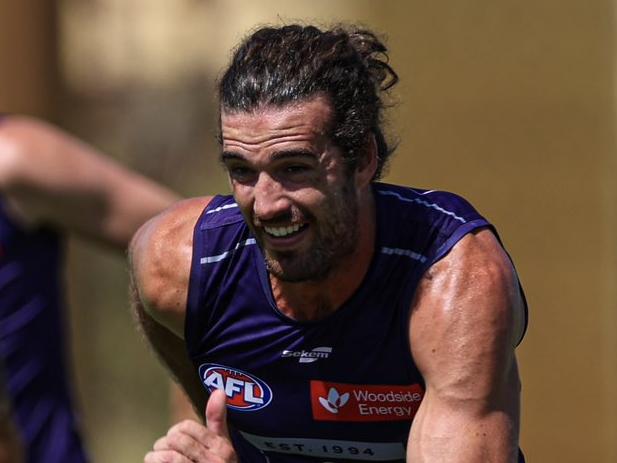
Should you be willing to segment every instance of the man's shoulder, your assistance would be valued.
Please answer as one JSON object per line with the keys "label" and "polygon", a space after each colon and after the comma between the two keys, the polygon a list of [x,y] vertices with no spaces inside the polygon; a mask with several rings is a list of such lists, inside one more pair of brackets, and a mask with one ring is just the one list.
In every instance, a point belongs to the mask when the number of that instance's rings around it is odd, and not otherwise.
{"label": "man's shoulder", "polygon": [[152,238],[172,243],[176,240],[181,239],[186,235],[191,235],[194,227],[201,214],[211,201],[213,197],[206,196],[184,199],[179,201],[171,205],[148,221],[144,226],[152,235]]}
{"label": "man's shoulder", "polygon": [[[422,295],[428,296],[429,301],[433,296],[438,300],[446,299],[456,304],[456,310],[449,312],[452,308],[448,304],[431,306],[431,316],[453,317],[468,324],[470,320],[475,320],[471,325],[479,329],[481,321],[507,334],[512,346],[517,345],[523,337],[527,322],[527,307],[517,274],[510,258],[492,229],[481,228],[468,233],[455,244],[444,257],[428,268],[420,281],[419,288],[415,302],[416,310],[422,303]],[[458,303],[462,301],[481,300],[485,302],[490,300],[490,304],[476,304]]]}
{"label": "man's shoulder", "polygon": [[157,311],[165,312],[169,310],[184,310],[184,306],[190,271],[192,252],[193,230],[201,214],[210,201],[211,197],[200,197],[179,201],[144,224],[133,237],[129,251],[132,276],[135,287],[148,312]]}
{"label": "man's shoulder", "polygon": [[158,267],[164,266],[192,247],[192,241],[193,229],[201,214],[210,201],[211,197],[199,197],[182,200],[175,203],[143,224],[133,237],[130,248],[132,262],[139,267],[144,266],[148,267],[154,265]]}
{"label": "man's shoulder", "polygon": [[429,190],[384,184],[376,184],[376,199],[379,211],[378,216],[378,226],[382,231],[380,235],[388,245],[412,250],[423,257],[422,262],[432,263],[443,257],[463,236],[477,229],[492,226],[466,199],[459,195],[447,191]]}

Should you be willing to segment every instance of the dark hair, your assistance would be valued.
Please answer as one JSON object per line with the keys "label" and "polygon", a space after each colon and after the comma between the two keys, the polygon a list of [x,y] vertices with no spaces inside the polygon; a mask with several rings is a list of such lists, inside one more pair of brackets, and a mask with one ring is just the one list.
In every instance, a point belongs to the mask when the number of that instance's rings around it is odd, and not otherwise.
{"label": "dark hair", "polygon": [[231,63],[219,82],[219,99],[222,110],[233,112],[248,112],[266,105],[281,106],[306,99],[320,93],[327,95],[333,107],[334,114],[330,129],[332,140],[343,149],[346,162],[355,167],[366,146],[369,134],[374,134],[378,150],[378,165],[374,179],[379,179],[385,164],[393,150],[389,147],[382,130],[382,112],[384,105],[381,94],[397,83],[398,77],[388,63],[387,48],[373,32],[351,26],[340,26],[323,31],[314,26],[288,25],[280,27],[265,27],[258,30],[245,39],[235,51]]}

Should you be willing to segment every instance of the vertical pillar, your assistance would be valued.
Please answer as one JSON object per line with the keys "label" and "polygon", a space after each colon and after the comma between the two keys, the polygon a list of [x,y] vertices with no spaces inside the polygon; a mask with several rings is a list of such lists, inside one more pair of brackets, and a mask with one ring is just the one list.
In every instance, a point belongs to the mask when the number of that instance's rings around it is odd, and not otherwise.
{"label": "vertical pillar", "polygon": [[22,113],[50,118],[54,116],[55,97],[57,88],[55,24],[55,1],[21,0],[17,1],[0,1],[0,112]]}

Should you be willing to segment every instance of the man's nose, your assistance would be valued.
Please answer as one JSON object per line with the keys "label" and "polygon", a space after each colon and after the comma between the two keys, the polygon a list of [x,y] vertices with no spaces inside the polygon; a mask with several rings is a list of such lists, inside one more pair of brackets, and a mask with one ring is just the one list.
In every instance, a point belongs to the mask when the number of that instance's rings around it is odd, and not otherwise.
{"label": "man's nose", "polygon": [[290,201],[282,184],[278,181],[266,173],[260,173],[259,177],[254,187],[254,204],[253,206],[255,217],[261,221],[265,221],[275,219],[285,214],[288,214],[290,209]]}

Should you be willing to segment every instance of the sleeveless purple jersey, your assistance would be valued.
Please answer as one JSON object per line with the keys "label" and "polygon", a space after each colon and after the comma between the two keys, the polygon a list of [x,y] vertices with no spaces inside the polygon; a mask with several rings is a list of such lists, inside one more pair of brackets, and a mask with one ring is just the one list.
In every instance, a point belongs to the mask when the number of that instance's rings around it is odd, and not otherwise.
{"label": "sleeveless purple jersey", "polygon": [[232,197],[216,196],[206,208],[196,225],[185,331],[187,347],[203,385],[210,391],[216,388],[224,389],[228,398],[228,413],[234,445],[242,462],[304,462],[361,461],[403,462],[410,425],[423,397],[424,385],[410,352],[408,337],[408,320],[411,301],[420,278],[431,265],[446,255],[463,236],[482,227],[493,227],[463,199],[450,193],[420,190],[378,183],[373,185],[377,212],[377,231],[374,257],[361,287],[338,311],[318,322],[300,322],[289,319],[277,309],[271,290],[263,256]]}
{"label": "sleeveless purple jersey", "polygon": [[4,204],[0,201],[0,355],[5,383],[15,421],[22,436],[28,463],[79,463],[87,461],[79,437],[75,418],[72,408],[65,356],[64,306],[61,276],[62,260],[62,245],[57,235],[49,230],[26,231],[13,222],[6,214]]}

